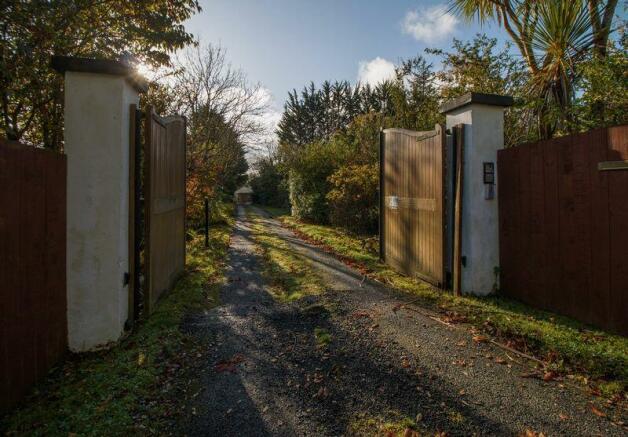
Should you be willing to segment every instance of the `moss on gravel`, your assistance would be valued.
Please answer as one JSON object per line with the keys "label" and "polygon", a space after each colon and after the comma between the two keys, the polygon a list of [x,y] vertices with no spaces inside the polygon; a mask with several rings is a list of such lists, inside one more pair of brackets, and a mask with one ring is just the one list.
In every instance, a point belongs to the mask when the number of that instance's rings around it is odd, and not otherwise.
{"label": "moss on gravel", "polygon": [[322,246],[326,250],[334,253],[348,264],[368,274],[371,278],[411,294],[418,304],[444,313],[458,321],[468,322],[479,329],[507,342],[513,347],[533,355],[549,363],[550,369],[574,374],[585,383],[594,378],[604,394],[610,396],[626,391],[628,384],[628,339],[601,331],[565,317],[532,308],[516,301],[500,296],[481,298],[468,296],[458,297],[435,289],[425,282],[396,273],[390,267],[379,262],[377,244],[372,244],[372,238],[361,238],[339,229],[327,226],[302,223],[287,215],[281,215],[281,209],[271,213],[302,237]]}
{"label": "moss on gravel", "polygon": [[192,336],[181,331],[181,323],[186,314],[206,310],[218,304],[219,285],[222,281],[226,255],[233,223],[232,208],[222,206],[223,216],[219,223],[210,228],[210,248],[205,250],[201,236],[191,232],[188,245],[186,271],[171,291],[162,297],[150,318],[140,323],[128,337],[109,350],[70,356],[50,373],[49,377],[38,386],[21,407],[4,417],[0,425],[7,435],[38,435],[42,436],[164,434],[175,419],[184,413],[182,401],[194,393],[196,382],[192,369],[203,354],[200,345]]}
{"label": "moss on gravel", "polygon": [[331,335],[326,329],[318,327],[314,329],[314,333],[317,345],[317,346],[321,347],[325,347],[330,344],[332,340],[332,336]]}
{"label": "moss on gravel", "polygon": [[370,417],[363,414],[359,416],[348,425],[348,434],[357,437],[369,437],[373,436],[392,437],[418,436],[417,425],[413,419],[402,416],[399,412],[389,411],[386,418],[380,417]]}

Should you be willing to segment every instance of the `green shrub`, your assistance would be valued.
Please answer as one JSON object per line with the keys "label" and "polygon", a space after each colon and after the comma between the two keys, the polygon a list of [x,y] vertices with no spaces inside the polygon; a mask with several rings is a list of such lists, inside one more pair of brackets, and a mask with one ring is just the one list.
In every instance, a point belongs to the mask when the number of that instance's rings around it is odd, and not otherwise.
{"label": "green shrub", "polygon": [[278,166],[270,158],[261,158],[254,165],[255,172],[249,179],[249,184],[253,190],[253,198],[254,202],[262,205],[280,208],[287,208],[289,205],[289,199],[287,183],[284,177],[280,172]]}
{"label": "green shrub", "polygon": [[291,208],[291,215],[298,219],[321,224],[328,223],[328,207],[325,195],[327,191],[326,182],[319,180],[308,179],[307,175],[303,175],[295,171],[290,173],[289,184],[289,196]]}
{"label": "green shrub", "polygon": [[378,191],[379,177],[378,166],[374,164],[366,164],[362,165],[350,165],[341,167],[328,178],[331,188],[326,197],[329,203],[330,221],[333,225],[342,227],[352,232],[361,234],[376,233],[378,224]]}
{"label": "green shrub", "polygon": [[330,188],[328,178],[338,166],[338,162],[342,159],[335,147],[334,143],[321,142],[301,146],[298,154],[296,154],[289,167],[289,192],[292,215],[299,219],[321,224],[328,223],[328,207],[326,195]]}

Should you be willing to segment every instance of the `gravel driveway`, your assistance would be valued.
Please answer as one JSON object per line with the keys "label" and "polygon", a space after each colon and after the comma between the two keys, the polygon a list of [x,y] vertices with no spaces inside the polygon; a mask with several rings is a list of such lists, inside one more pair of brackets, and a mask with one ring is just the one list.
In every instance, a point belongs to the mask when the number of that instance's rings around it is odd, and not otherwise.
{"label": "gravel driveway", "polygon": [[[276,302],[267,292],[260,273],[261,267],[244,213],[240,209],[229,255],[228,281],[221,291],[221,305],[207,314],[191,317],[185,326],[207,344],[207,363],[201,375],[202,389],[194,401],[192,419],[183,425],[186,435],[237,436],[315,436],[369,434],[381,424],[413,423],[421,433],[445,432],[449,435],[517,435],[529,430],[547,435],[626,435],[626,430],[591,411],[591,396],[570,383],[529,378],[530,368],[516,357],[488,343],[476,343],[467,329],[437,322],[429,311],[410,305],[401,307],[409,298],[368,280],[331,256],[299,239],[260,210],[266,224],[295,250],[308,258],[325,279],[330,289],[324,295],[307,297],[290,304]],[[315,330],[329,334],[329,345],[317,344]]]}

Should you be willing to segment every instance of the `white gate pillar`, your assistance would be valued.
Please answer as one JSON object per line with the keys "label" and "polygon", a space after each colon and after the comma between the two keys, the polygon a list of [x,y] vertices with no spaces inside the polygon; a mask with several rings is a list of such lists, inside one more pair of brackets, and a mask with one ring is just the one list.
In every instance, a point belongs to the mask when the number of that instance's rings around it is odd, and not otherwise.
{"label": "white gate pillar", "polygon": [[446,128],[451,129],[460,124],[464,125],[464,136],[461,229],[461,292],[479,295],[491,294],[497,284],[495,271],[499,264],[499,231],[497,189],[497,150],[504,148],[504,108],[513,104],[513,97],[478,93],[469,93],[443,104],[440,109],[446,116]]}
{"label": "white gate pillar", "polygon": [[64,149],[67,156],[67,278],[68,338],[69,348],[74,351],[85,351],[118,340],[123,332],[128,313],[129,218],[129,180],[130,104],[139,104],[139,93],[146,90],[146,82],[127,65],[117,61],[64,57],[54,57],[51,65],[65,76]]}

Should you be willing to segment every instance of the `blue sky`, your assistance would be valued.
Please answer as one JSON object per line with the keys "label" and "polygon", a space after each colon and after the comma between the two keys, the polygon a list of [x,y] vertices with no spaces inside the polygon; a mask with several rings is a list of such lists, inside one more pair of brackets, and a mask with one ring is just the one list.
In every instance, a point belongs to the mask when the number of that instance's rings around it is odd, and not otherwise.
{"label": "blue sky", "polygon": [[470,39],[478,30],[506,41],[506,36],[498,27],[465,23],[446,13],[447,2],[407,0],[202,0],[203,12],[186,22],[186,27],[203,42],[220,43],[227,51],[227,55],[232,64],[244,70],[252,81],[261,83],[273,94],[275,110],[280,110],[289,90],[300,89],[312,80],[318,84],[326,79],[356,81],[359,77],[365,80],[376,81],[390,72],[391,63],[423,52],[426,47],[449,47],[453,38]]}

